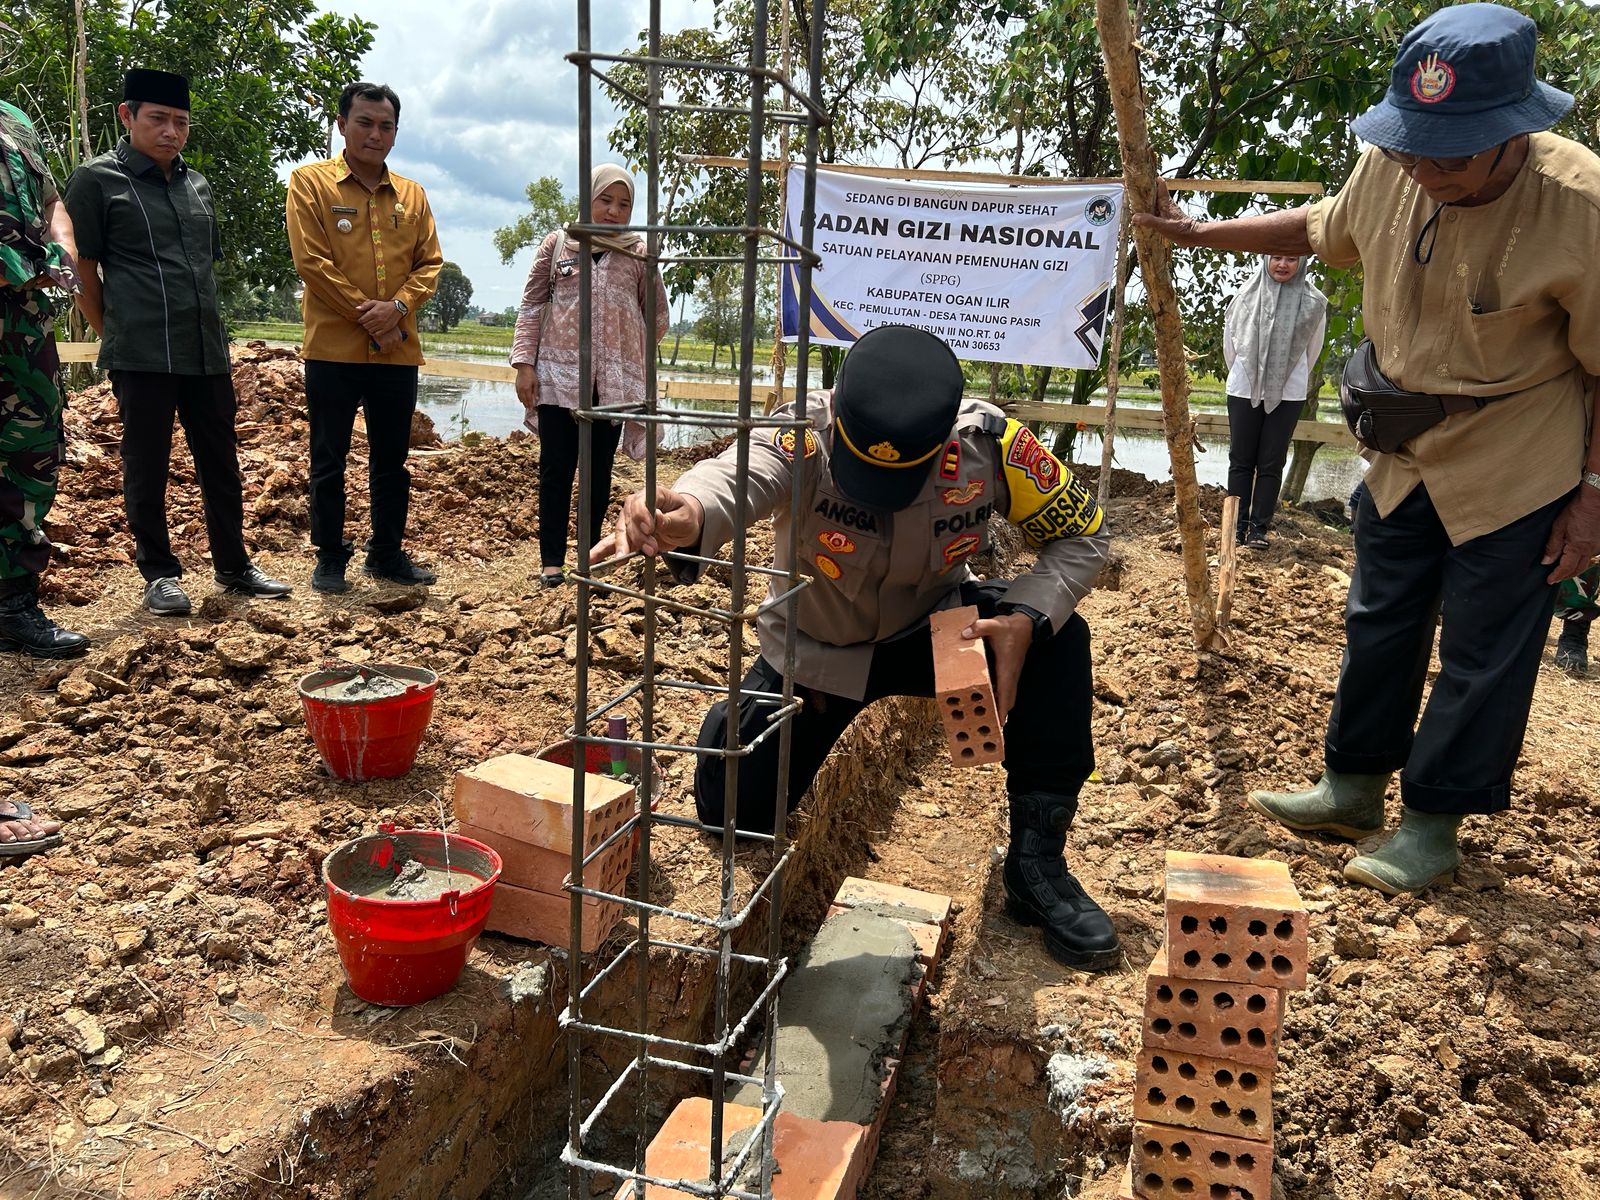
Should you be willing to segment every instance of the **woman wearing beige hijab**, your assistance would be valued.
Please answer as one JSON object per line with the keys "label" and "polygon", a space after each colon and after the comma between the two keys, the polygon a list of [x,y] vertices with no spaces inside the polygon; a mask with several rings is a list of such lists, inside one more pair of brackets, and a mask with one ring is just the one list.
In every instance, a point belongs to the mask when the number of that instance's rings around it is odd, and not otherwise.
{"label": "woman wearing beige hijab", "polygon": [[[579,407],[580,243],[556,229],[541,242],[525,287],[510,358],[517,371],[516,391],[526,411],[525,426],[540,437],[539,513],[542,577],[547,587],[563,583],[567,535],[578,456],[578,426],[572,412]],[[658,272],[642,257],[646,248],[640,235],[625,232],[593,237],[591,378],[595,406],[644,402],[646,361],[669,324],[668,301]],[[618,443],[636,460],[644,457],[646,429],[638,423],[594,422],[590,529],[578,532],[593,544],[601,538],[609,505],[613,462]],[[591,175],[591,222],[625,227],[631,221],[634,199],[634,181],[622,167],[600,164]],[[645,329],[645,298],[652,287],[656,290],[655,330]]]}

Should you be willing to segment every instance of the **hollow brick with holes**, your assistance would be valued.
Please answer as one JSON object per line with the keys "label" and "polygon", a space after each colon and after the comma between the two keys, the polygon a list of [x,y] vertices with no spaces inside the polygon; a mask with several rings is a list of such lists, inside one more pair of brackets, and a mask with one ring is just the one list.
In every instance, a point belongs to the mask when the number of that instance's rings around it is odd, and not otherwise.
{"label": "hollow brick with holes", "polygon": [[1273,1067],[1195,1055],[1168,1049],[1144,1049],[1137,1060],[1134,1106],[1135,1119],[1203,1130],[1235,1137],[1270,1142],[1273,1136],[1272,1099]]}
{"label": "hollow brick with holes", "polygon": [[1273,1156],[1271,1143],[1256,1142],[1152,1122],[1135,1121],[1132,1149],[1132,1174],[1135,1194],[1150,1200],[1270,1200]]}
{"label": "hollow brick with holes", "polygon": [[1157,953],[1146,974],[1142,1045],[1267,1067],[1275,1066],[1283,1011],[1283,994],[1275,988],[1226,982],[1180,978],[1169,974],[1165,947]]}
{"label": "hollow brick with holes", "polygon": [[980,616],[974,605],[932,613],[930,619],[933,652],[936,704],[944,724],[953,764],[960,767],[1003,761],[1004,742],[994,703],[994,695],[983,639],[964,640],[960,633]]}
{"label": "hollow brick with holes", "polygon": [[1166,857],[1166,913],[1168,962],[1172,974],[1183,977],[1254,984],[1280,989],[1305,988],[1308,955],[1307,914],[1284,864],[1268,860],[1168,851]]}

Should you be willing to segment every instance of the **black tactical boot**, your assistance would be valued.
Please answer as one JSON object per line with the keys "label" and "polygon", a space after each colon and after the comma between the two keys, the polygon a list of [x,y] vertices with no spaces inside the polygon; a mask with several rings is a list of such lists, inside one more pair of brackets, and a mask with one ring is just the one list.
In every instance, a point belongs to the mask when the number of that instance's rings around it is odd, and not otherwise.
{"label": "black tactical boot", "polygon": [[1076,797],[1039,792],[1010,797],[1010,844],[1003,870],[1007,914],[1022,924],[1043,926],[1045,948],[1057,961],[1089,972],[1114,969],[1122,960],[1122,949],[1111,920],[1067,870],[1062,856],[1066,834],[1076,810]]}
{"label": "black tactical boot", "polygon": [[82,634],[62,629],[47,617],[38,606],[36,592],[29,591],[0,599],[0,649],[18,651],[40,658],[70,658],[86,653],[90,644],[89,639]]}
{"label": "black tactical boot", "polygon": [[1555,665],[1575,677],[1586,677],[1589,669],[1588,652],[1589,622],[1568,620],[1563,621],[1554,656]]}

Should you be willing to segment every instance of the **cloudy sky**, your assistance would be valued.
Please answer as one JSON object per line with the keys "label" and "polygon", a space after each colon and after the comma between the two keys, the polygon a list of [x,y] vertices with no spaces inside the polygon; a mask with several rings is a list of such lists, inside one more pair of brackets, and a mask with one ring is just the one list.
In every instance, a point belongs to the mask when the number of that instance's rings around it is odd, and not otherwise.
{"label": "cloudy sky", "polygon": [[[365,77],[392,85],[403,103],[399,138],[389,161],[394,170],[423,184],[434,209],[446,258],[458,263],[474,284],[474,302],[489,310],[516,304],[534,251],[525,249],[510,266],[502,266],[490,239],[494,229],[510,223],[525,210],[525,185],[544,175],[558,176],[569,189],[576,187],[578,72],[562,57],[576,45],[576,4],[571,0],[386,0],[320,0],[322,8],[376,23],[375,43],[364,62]],[[648,0],[595,0],[591,9],[595,50],[628,51],[648,20]],[[662,0],[664,32],[710,24],[712,0]],[[604,90],[596,86],[596,162],[609,153],[605,139],[614,115]]]}

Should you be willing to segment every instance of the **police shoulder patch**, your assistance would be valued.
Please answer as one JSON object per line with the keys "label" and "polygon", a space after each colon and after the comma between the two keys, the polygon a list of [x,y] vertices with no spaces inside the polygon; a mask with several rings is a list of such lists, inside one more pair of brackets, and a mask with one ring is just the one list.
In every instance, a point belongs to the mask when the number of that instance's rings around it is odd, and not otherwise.
{"label": "police shoulder patch", "polygon": [[1054,539],[1095,534],[1104,520],[1093,496],[1023,423],[1010,418],[1001,441],[1001,463],[1008,493],[1007,518],[1020,528],[1029,544],[1037,550]]}
{"label": "police shoulder patch", "polygon": [[[772,443],[786,459],[793,460],[795,456],[796,439],[796,431],[792,429],[781,429],[773,431]],[[816,453],[817,445],[815,434],[811,428],[804,429],[803,450],[804,458],[810,458]]]}

